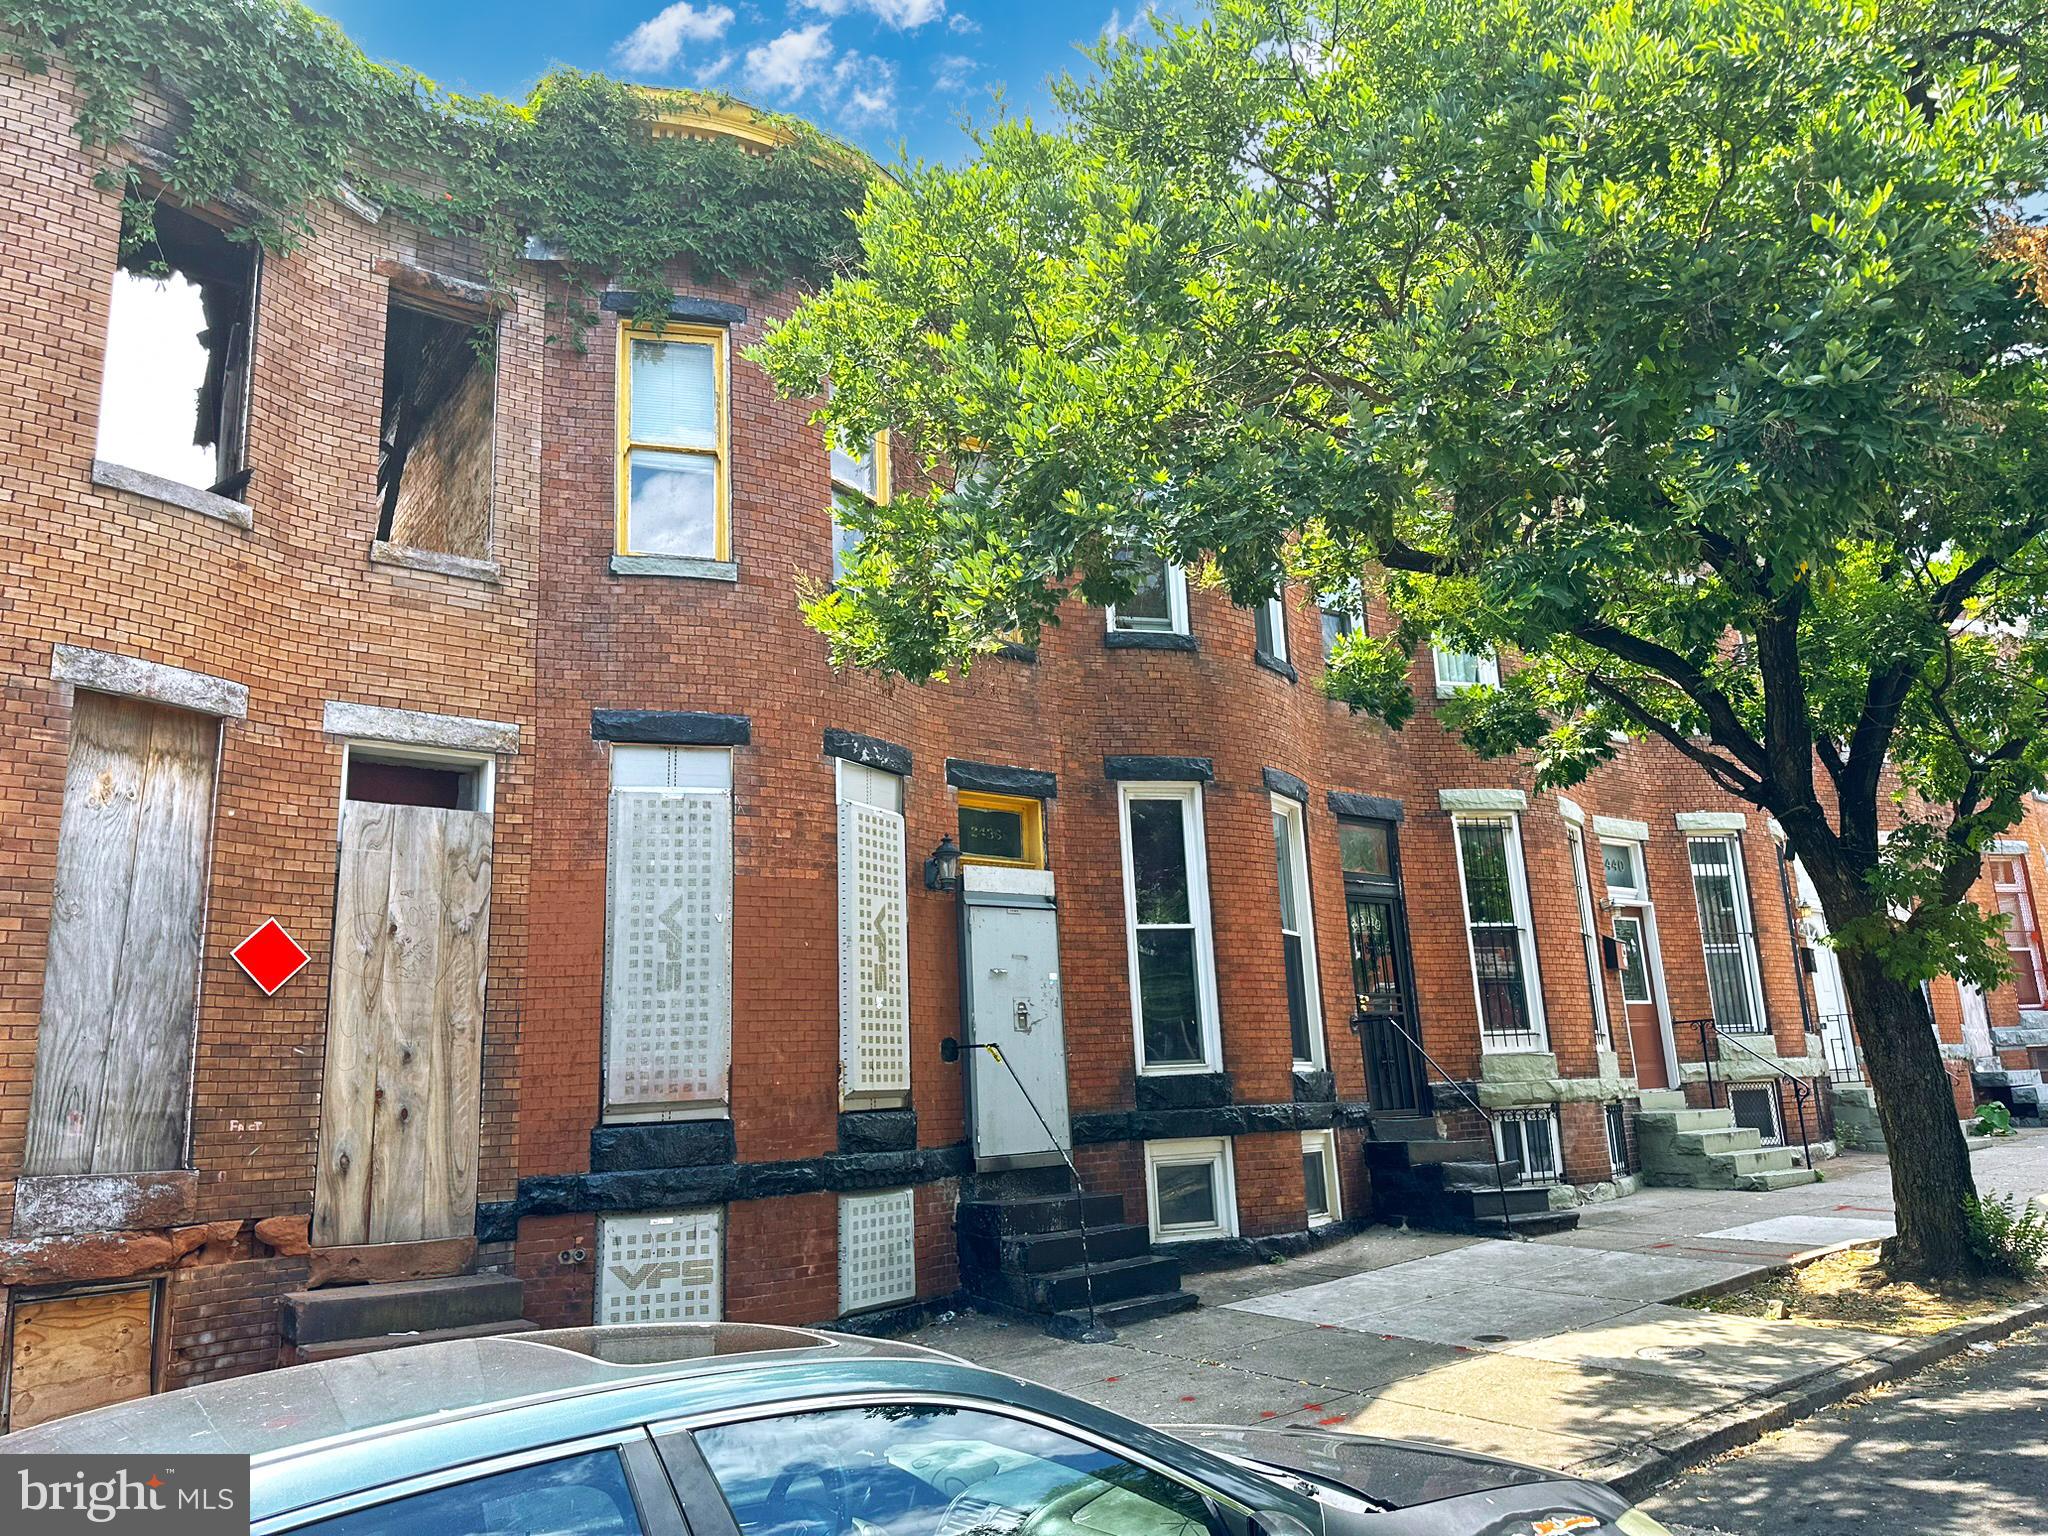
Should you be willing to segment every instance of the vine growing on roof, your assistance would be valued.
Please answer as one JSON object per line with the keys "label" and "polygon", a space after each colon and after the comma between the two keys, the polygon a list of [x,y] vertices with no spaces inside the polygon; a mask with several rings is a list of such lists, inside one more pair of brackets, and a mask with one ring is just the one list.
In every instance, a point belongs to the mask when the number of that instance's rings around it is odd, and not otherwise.
{"label": "vine growing on roof", "polygon": [[[98,182],[130,196],[129,240],[147,238],[149,201],[120,147],[138,141],[151,152],[150,178],[177,200],[248,208],[247,236],[285,252],[309,229],[312,206],[344,181],[364,197],[435,233],[478,239],[489,271],[502,272],[531,235],[546,243],[589,282],[610,280],[639,293],[650,317],[667,312],[669,264],[682,260],[697,276],[774,286],[818,277],[852,250],[851,220],[874,166],[796,119],[773,119],[789,143],[765,150],[726,138],[656,138],[648,129],[665,104],[707,99],[634,87],[568,68],[549,72],[522,103],[445,91],[412,69],[373,62],[333,23],[293,0],[0,0],[0,47],[33,73],[60,59],[76,79],[80,98],[75,130],[86,146],[110,152]],[[166,122],[144,118],[150,97],[171,104]]]}

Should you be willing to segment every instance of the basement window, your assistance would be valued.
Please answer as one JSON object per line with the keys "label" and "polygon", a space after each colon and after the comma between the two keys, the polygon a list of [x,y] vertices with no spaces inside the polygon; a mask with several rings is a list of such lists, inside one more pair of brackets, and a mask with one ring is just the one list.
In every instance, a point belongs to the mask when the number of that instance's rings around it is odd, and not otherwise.
{"label": "basement window", "polygon": [[1766,1083],[1731,1085],[1727,1091],[1727,1103],[1738,1127],[1756,1130],[1763,1144],[1769,1146],[1783,1145],[1783,1135],[1778,1110],[1778,1094],[1773,1085]]}
{"label": "basement window", "polygon": [[137,241],[133,222],[124,226],[124,253],[113,276],[95,456],[102,461],[238,501],[246,487],[245,438],[257,268],[256,247],[183,210],[158,204],[147,237]]}
{"label": "basement window", "polygon": [[394,293],[387,306],[377,479],[379,542],[480,561],[489,559],[495,371],[489,331],[481,315],[457,316],[403,301]]}
{"label": "basement window", "polygon": [[1556,1112],[1553,1107],[1498,1111],[1493,1118],[1497,1154],[1500,1161],[1514,1168],[1516,1182],[1523,1185],[1547,1186],[1560,1182],[1562,1173]]}

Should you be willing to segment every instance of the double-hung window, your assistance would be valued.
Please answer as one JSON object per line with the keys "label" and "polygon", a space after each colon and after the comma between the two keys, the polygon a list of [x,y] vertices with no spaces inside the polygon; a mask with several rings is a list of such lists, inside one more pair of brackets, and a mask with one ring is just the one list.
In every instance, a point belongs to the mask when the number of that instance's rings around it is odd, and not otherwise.
{"label": "double-hung window", "polygon": [[1457,651],[1437,647],[1432,649],[1437,692],[1442,697],[1466,688],[1499,685],[1498,658],[1491,652],[1480,653]]}
{"label": "double-hung window", "polygon": [[1762,1033],[1768,1030],[1760,979],[1758,952],[1738,837],[1730,834],[1688,838],[1688,851],[1701,928],[1702,944],[1716,1028],[1733,1033]]}
{"label": "double-hung window", "polygon": [[1174,563],[1146,547],[1128,547],[1119,553],[1119,562],[1132,574],[1136,587],[1130,598],[1107,609],[1108,629],[1114,633],[1190,634],[1185,573]]}
{"label": "double-hung window", "polygon": [[2042,939],[2024,856],[2015,854],[1990,857],[1985,861],[1998,911],[2005,921],[2004,938],[2012,968],[2018,1005],[2027,1008],[2041,1008],[2048,999],[2048,966],[2044,966]]}
{"label": "double-hung window", "polygon": [[1573,874],[1580,939],[1585,961],[1597,1047],[1610,1051],[1613,1046],[1588,870],[1584,834],[1577,825],[1566,825],[1566,835]]}
{"label": "double-hung window", "polygon": [[731,1039],[733,866],[732,755],[729,750],[616,744],[612,749],[607,862],[607,948],[604,1029],[605,1112],[608,1119],[666,1119],[721,1116],[727,1113]]}
{"label": "double-hung window", "polygon": [[1517,815],[1505,814],[1458,814],[1455,821],[1469,948],[1473,966],[1483,1048],[1495,1050],[1541,1050],[1545,1036],[1539,976]]}
{"label": "double-hung window", "polygon": [[907,1103],[910,1087],[909,1012],[907,949],[907,859],[901,776],[844,760],[838,762],[838,869],[842,1108],[892,1107]]}
{"label": "double-hung window", "polygon": [[1135,1037],[1140,1072],[1218,1071],[1221,1064],[1200,785],[1143,783],[1121,785],[1122,850]]}
{"label": "double-hung window", "polygon": [[1318,981],[1304,835],[1304,816],[1299,803],[1277,794],[1270,798],[1276,855],[1282,949],[1293,1057],[1297,1066],[1320,1067],[1324,1057]]}
{"label": "double-hung window", "polygon": [[1273,595],[1260,601],[1255,609],[1255,647],[1259,655],[1275,662],[1286,663],[1288,658],[1284,588],[1276,588]]}
{"label": "double-hung window", "polygon": [[1348,592],[1326,593],[1319,599],[1319,608],[1323,653],[1326,663],[1334,658],[1339,642],[1346,637],[1368,633],[1364,605],[1356,590]]}
{"label": "double-hung window", "polygon": [[865,453],[849,452],[835,441],[829,449],[830,469],[833,497],[833,555],[835,580],[844,578],[849,558],[862,537],[858,529],[851,527],[843,512],[853,500],[874,504],[887,503],[890,493],[887,434],[878,434]]}
{"label": "double-hung window", "polygon": [[732,559],[729,520],[729,424],[727,338],[724,329],[673,325],[651,331],[627,324],[620,327],[618,385],[617,553],[626,556],[661,556],[720,561]]}

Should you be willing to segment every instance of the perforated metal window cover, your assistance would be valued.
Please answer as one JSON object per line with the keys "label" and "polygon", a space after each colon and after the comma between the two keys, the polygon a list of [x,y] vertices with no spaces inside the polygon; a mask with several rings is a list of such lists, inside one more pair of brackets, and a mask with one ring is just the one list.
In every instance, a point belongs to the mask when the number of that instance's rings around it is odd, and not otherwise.
{"label": "perforated metal window cover", "polygon": [[722,1313],[722,1210],[710,1209],[643,1215],[612,1215],[601,1218],[599,1236],[601,1261],[595,1318],[599,1324],[697,1322],[719,1321]]}
{"label": "perforated metal window cover", "polygon": [[914,1300],[916,1291],[914,1191],[905,1189],[868,1194],[841,1196],[839,1208],[840,1305],[842,1316]]}
{"label": "perforated metal window cover", "polygon": [[907,1093],[910,1085],[906,929],[907,912],[904,820],[899,814],[844,798],[839,804],[839,898],[842,1103],[870,1095]]}

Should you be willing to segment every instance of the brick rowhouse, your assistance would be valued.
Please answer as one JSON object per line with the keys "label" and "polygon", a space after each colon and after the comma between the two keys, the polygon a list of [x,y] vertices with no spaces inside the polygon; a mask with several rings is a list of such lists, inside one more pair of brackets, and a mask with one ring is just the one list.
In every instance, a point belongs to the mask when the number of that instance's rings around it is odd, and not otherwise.
{"label": "brick rowhouse", "polygon": [[[641,375],[621,365],[623,294],[586,334],[550,336],[557,271],[531,260],[487,291],[478,254],[339,195],[290,254],[261,259],[206,401],[247,406],[235,463],[201,486],[99,453],[122,212],[76,139],[73,82],[0,65],[0,340],[15,390],[0,425],[0,507],[9,549],[0,643],[0,1309],[13,1425],[128,1395],[377,1344],[382,1334],[698,1317],[823,1322],[956,1295],[977,1257],[956,1205],[1066,1188],[987,1054],[944,1047],[997,1032],[1040,1083],[1090,1194],[1121,1199],[1137,1247],[1189,1262],[1296,1248],[1374,1216],[1363,1145],[1405,1118],[1436,1134],[1500,1134],[1510,1175],[1559,1209],[1635,1187],[1634,1106],[1653,1084],[1707,1103],[1705,1050],[1767,1142],[1798,1140],[1789,1081],[1826,1082],[1813,921],[1769,826],[1658,746],[1635,745],[1569,797],[1533,792],[1524,767],[1474,758],[1433,718],[1439,683],[1477,660],[1417,658],[1418,718],[1396,734],[1322,697],[1323,617],[1310,593],[1285,592],[1278,627],[1165,573],[1157,622],[1070,605],[1040,644],[927,688],[834,671],[797,611],[800,586],[832,579],[834,473],[806,401],[783,401],[742,353],[795,299],[675,278],[679,359],[711,358],[727,504],[724,546],[702,557],[637,551],[621,528],[618,475],[642,461],[620,426]],[[1373,1102],[1355,1017],[1368,1004],[1420,1035],[1420,1103]],[[2002,989],[1987,1000],[1980,1065],[2025,1077],[2048,1044],[2048,1019]],[[312,963],[267,997],[228,952],[270,918],[308,949]],[[491,371],[433,394],[436,322],[493,328]],[[963,892],[926,889],[926,851],[967,833],[974,827]],[[50,1374],[48,1339],[67,1329],[98,1352],[89,1383]],[[1013,939],[1036,999],[985,1003]],[[193,211],[194,289],[209,277],[206,230],[234,224],[233,207]],[[2047,881],[2039,813],[2011,844],[2033,891]],[[1956,990],[1934,988],[1944,1039],[1969,1052]],[[1806,1103],[1816,1145],[1830,1138],[1825,1093]]]}

